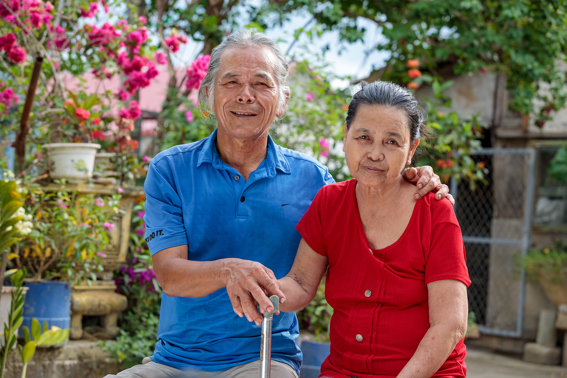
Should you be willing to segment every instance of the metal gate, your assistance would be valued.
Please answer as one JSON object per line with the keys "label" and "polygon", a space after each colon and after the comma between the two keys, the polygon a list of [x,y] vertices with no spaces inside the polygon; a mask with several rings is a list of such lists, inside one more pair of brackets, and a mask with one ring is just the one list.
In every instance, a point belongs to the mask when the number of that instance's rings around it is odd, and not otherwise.
{"label": "metal gate", "polygon": [[527,253],[530,242],[530,232],[534,192],[534,176],[535,154],[533,149],[483,149],[470,156],[476,162],[483,162],[488,172],[485,183],[472,184],[467,181],[451,184],[451,192],[456,199],[455,210],[462,230],[467,256],[467,263],[472,283],[468,290],[469,310],[475,313],[481,333],[512,337],[521,337],[524,313],[525,285],[525,272],[517,265],[517,260]]}

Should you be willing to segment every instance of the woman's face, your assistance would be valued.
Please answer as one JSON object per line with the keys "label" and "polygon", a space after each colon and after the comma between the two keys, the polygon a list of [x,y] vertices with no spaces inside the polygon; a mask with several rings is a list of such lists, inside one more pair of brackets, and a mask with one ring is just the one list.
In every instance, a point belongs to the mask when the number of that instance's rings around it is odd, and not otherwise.
{"label": "woman's face", "polygon": [[414,153],[420,141],[410,142],[410,128],[408,118],[404,111],[393,107],[377,105],[367,105],[363,104],[358,107],[355,118],[347,132],[345,124],[345,133],[343,149],[346,156],[346,161],[352,176],[362,185],[370,187],[381,187],[400,178],[400,174],[406,165],[410,164]]}

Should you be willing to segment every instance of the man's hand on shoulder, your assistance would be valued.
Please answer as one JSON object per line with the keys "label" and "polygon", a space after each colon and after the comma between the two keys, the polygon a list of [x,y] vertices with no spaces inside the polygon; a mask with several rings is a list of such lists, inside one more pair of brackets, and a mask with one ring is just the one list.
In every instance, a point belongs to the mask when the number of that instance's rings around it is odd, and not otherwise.
{"label": "man's hand on shoulder", "polygon": [[404,170],[402,175],[405,180],[417,186],[418,190],[415,195],[416,200],[417,199],[421,198],[431,191],[438,193],[435,196],[436,200],[440,200],[446,197],[454,206],[455,202],[453,196],[449,193],[449,189],[447,185],[441,183],[439,176],[433,172],[432,166],[424,166],[416,168],[412,167]]}
{"label": "man's hand on shoulder", "polygon": [[[257,325],[261,325],[263,320],[263,313],[269,312],[273,311],[273,307],[267,295],[277,295],[282,303],[285,301],[285,296],[280,288],[280,284],[271,270],[257,262],[246,260],[232,258],[226,260],[220,274],[222,278],[226,283],[226,288],[234,310],[239,317],[246,316],[249,322],[254,321]],[[256,309],[259,305],[261,313]]]}

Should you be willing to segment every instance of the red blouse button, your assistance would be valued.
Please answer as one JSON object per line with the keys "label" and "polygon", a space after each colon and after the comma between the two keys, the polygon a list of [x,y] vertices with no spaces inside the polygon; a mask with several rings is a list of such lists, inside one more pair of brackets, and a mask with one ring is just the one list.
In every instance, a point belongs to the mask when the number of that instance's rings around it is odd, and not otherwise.
{"label": "red blouse button", "polygon": [[362,342],[363,340],[363,336],[361,334],[357,334],[356,336],[356,340],[359,342]]}
{"label": "red blouse button", "polygon": [[364,294],[366,298],[367,296],[367,298],[370,297],[372,295],[372,291],[370,290],[366,290]]}

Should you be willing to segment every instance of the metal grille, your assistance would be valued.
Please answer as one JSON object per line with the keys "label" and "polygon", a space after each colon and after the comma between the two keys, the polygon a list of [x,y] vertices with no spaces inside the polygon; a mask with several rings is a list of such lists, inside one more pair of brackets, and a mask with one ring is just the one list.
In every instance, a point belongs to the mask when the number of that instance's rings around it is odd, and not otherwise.
{"label": "metal grille", "polygon": [[472,184],[467,181],[452,184],[451,192],[457,195],[455,209],[461,227],[467,253],[467,263],[472,283],[468,291],[469,311],[474,312],[482,333],[521,338],[525,288],[525,274],[518,266],[517,261],[528,249],[534,186],[534,151],[530,149],[485,149],[470,156],[476,162],[483,162],[488,172],[485,183]]}

